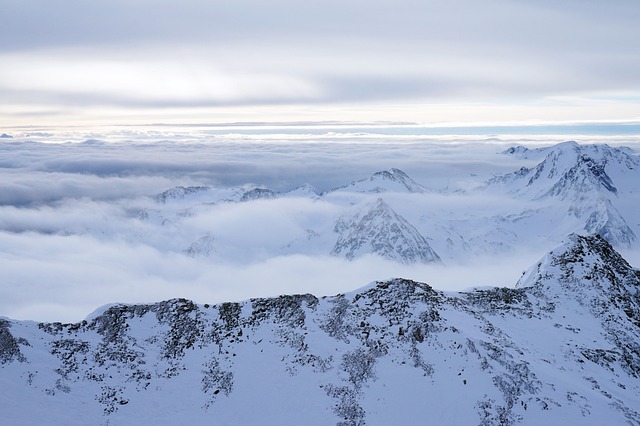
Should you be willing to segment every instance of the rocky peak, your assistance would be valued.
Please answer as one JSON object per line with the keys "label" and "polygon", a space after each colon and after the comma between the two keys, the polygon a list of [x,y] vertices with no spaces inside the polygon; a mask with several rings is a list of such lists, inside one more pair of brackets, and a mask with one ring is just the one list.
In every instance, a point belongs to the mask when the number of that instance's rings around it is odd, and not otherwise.
{"label": "rocky peak", "polygon": [[307,197],[316,198],[319,194],[313,186],[309,184],[304,184],[286,193],[285,195],[291,197]]}
{"label": "rocky peak", "polygon": [[155,196],[155,201],[159,203],[164,204],[171,200],[184,199],[186,196],[205,191],[209,190],[211,188],[204,186],[191,186],[187,187],[181,186],[177,186],[164,191]]}
{"label": "rocky peak", "polygon": [[215,240],[214,236],[207,234],[195,241],[185,250],[185,254],[191,257],[208,257],[216,252],[215,244]]}
{"label": "rocky peak", "polygon": [[[624,297],[638,298],[640,288],[640,271],[631,267],[611,245],[608,241],[599,235],[580,236],[576,234],[572,234],[567,237],[567,241],[553,250],[547,255],[535,266],[530,269],[516,284],[516,288],[539,287],[555,291],[559,286],[566,291],[583,294],[595,292],[597,297],[604,297],[609,299],[615,294]],[[640,308],[640,298],[636,301]],[[589,294],[589,298],[595,295]]]}
{"label": "rocky peak", "polygon": [[631,267],[612,247],[606,240],[598,235],[584,236],[573,234],[568,237],[568,241],[551,252],[536,265],[527,272],[516,285],[516,289],[523,289],[538,299],[538,306],[544,306],[543,310],[548,312],[561,311],[563,320],[569,317],[585,318],[585,312],[589,313],[602,330],[607,342],[599,347],[585,347],[581,351],[583,357],[600,365],[610,365],[618,362],[622,369],[633,377],[640,378],[640,345],[639,341],[640,321],[640,270]]}
{"label": "rocky peak", "polygon": [[[605,171],[605,166],[604,162],[597,162],[585,154],[582,154],[577,157],[575,164],[567,170],[561,173],[560,178],[545,195],[564,197],[577,194],[588,194],[591,198],[594,192],[607,191],[613,194],[617,194],[617,190],[612,181]],[[528,185],[532,184],[533,176]]]}
{"label": "rocky peak", "polygon": [[255,188],[244,193],[240,201],[244,202],[253,200],[262,199],[273,199],[277,197],[278,193],[269,189],[263,188]]}
{"label": "rocky peak", "polygon": [[405,219],[391,208],[381,197],[374,202],[366,205],[354,215],[347,219],[342,218],[337,223],[334,230],[339,234],[338,239],[332,251],[333,255],[342,256],[351,260],[362,254],[370,253],[377,254],[387,259],[399,261],[403,263],[423,263],[440,262],[440,258],[430,246],[425,238]]}

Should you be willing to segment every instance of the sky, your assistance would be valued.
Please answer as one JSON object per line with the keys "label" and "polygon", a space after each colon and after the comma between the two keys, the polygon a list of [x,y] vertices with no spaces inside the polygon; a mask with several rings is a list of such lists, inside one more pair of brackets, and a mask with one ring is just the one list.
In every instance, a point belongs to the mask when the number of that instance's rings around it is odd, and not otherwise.
{"label": "sky", "polygon": [[336,121],[371,122],[414,122],[428,125],[481,123],[636,122],[640,121],[640,3],[634,0],[570,0],[561,2],[518,0],[454,1],[408,0],[293,1],[119,0],[81,2],[74,0],[0,0],[0,129],[13,130],[30,126],[94,126],[123,124]]}

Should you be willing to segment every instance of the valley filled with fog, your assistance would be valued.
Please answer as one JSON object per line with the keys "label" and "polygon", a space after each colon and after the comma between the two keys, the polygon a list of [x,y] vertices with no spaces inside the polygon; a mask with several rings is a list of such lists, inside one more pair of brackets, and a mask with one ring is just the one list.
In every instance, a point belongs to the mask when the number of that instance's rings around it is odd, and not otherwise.
{"label": "valley filled with fog", "polygon": [[126,135],[67,141],[44,135],[20,135],[0,142],[0,268],[3,272],[1,313],[10,318],[76,322],[104,303],[138,303],[185,297],[202,304],[306,292],[321,296],[350,291],[372,281],[400,277],[425,282],[440,290],[461,290],[476,286],[513,286],[525,270],[571,233],[600,233],[636,267],[640,219],[635,208],[640,204],[640,163],[634,140],[558,142],[562,140],[384,137],[346,133],[342,135],[233,135],[198,137],[167,133],[164,138]]}

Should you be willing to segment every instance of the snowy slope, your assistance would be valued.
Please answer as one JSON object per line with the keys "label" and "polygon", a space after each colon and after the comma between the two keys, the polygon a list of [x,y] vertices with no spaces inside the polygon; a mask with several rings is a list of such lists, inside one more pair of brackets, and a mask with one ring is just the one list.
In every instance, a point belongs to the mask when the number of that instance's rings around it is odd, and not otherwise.
{"label": "snowy slope", "polygon": [[640,424],[640,345],[640,271],[631,268],[603,238],[573,236],[525,273],[515,289],[499,288],[460,293],[445,293],[433,290],[429,285],[402,279],[375,283],[354,292],[320,299],[308,294],[209,306],[178,299],[147,305],[111,305],[78,324],[0,320],[0,414],[3,424],[35,425],[244,424],[376,425],[430,423],[459,425],[560,424],[602,425]]}
{"label": "snowy slope", "polygon": [[344,257],[351,260],[360,255],[367,254],[377,254],[384,258],[404,263],[420,263],[440,262],[440,258],[433,250],[425,238],[409,223],[392,209],[381,197],[374,202],[361,207],[359,211],[350,217],[339,219],[335,227],[338,237],[331,254]]}
{"label": "snowy slope", "polygon": [[[505,175],[495,177],[488,182],[488,190],[498,191],[539,203],[548,208],[539,213],[561,220],[574,217],[583,227],[574,231],[601,235],[617,247],[630,247],[636,241],[636,235],[616,206],[620,203],[620,198],[627,198],[630,191],[637,193],[637,183],[640,179],[640,163],[636,157],[632,157],[625,149],[613,148],[606,145],[580,145],[574,142],[566,142],[552,147],[535,150],[517,147],[508,150],[504,153],[525,158],[537,158],[544,153],[544,158],[533,168],[523,167],[516,171]],[[624,189],[620,191],[617,186],[621,184]]]}

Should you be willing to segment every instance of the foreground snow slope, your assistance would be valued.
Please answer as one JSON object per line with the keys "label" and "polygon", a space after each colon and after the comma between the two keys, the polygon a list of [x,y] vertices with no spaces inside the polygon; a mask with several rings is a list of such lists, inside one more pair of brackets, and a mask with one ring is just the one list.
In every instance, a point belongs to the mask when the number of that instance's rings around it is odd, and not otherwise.
{"label": "foreground snow slope", "polygon": [[397,424],[557,424],[640,424],[640,343],[640,271],[629,266],[603,238],[572,236],[524,275],[515,289],[499,288],[459,293],[442,293],[423,283],[400,279],[374,283],[355,292],[320,299],[308,294],[209,306],[178,299],[146,305],[117,305],[106,307],[81,323],[69,324],[0,320],[0,416],[4,425],[255,424],[380,425]]}

